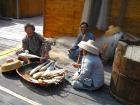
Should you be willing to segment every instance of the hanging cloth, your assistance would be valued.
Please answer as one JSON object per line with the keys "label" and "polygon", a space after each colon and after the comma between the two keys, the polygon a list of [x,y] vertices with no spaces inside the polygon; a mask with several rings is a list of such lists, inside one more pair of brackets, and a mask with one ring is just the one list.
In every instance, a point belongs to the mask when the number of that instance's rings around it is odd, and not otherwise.
{"label": "hanging cloth", "polygon": [[91,29],[96,28],[97,21],[99,16],[101,4],[102,2],[102,0],[94,0],[93,3],[93,7],[91,11],[90,21],[89,26]]}
{"label": "hanging cloth", "polygon": [[81,22],[87,22],[89,25],[89,21],[91,14],[91,12],[93,7],[92,3],[93,5],[93,0],[85,0],[84,8],[83,11],[82,15]]}
{"label": "hanging cloth", "polygon": [[97,23],[97,26],[95,26],[99,29],[104,30],[107,28],[108,18],[108,10],[109,4],[109,0],[102,0],[102,2],[99,16]]}

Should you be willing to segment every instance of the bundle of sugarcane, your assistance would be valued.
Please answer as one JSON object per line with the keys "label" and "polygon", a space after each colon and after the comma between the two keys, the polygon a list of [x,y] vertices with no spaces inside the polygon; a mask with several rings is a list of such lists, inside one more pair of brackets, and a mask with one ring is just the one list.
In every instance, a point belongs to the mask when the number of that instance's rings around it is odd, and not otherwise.
{"label": "bundle of sugarcane", "polygon": [[[81,60],[81,58],[83,54],[82,50],[81,50],[78,56],[77,63],[79,64]],[[83,34],[82,39],[82,41],[85,41],[86,38],[86,34]]]}
{"label": "bundle of sugarcane", "polygon": [[49,84],[53,83],[57,84],[62,81],[62,80],[64,77],[65,69],[61,69],[56,66],[56,61],[50,61],[49,63],[47,62],[46,64],[46,62],[40,65],[39,65],[33,69],[31,71],[30,69],[29,76],[30,74],[31,78],[29,78],[29,80],[36,83]]}

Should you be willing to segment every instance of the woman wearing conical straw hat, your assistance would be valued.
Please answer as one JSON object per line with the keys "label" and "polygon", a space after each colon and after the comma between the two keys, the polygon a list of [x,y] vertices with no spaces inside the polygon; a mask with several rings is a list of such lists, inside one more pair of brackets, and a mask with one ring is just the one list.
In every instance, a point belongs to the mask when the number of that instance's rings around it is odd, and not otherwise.
{"label": "woman wearing conical straw hat", "polygon": [[102,62],[100,58],[99,57],[99,49],[94,45],[94,41],[92,40],[88,40],[87,42],[83,41],[81,41],[78,45],[83,52],[83,54],[82,63],[80,64],[74,63],[73,66],[77,68],[79,68],[77,72],[74,75],[71,82],[73,86],[73,88],[83,89],[90,90],[95,90],[101,87],[104,83],[104,71]]}

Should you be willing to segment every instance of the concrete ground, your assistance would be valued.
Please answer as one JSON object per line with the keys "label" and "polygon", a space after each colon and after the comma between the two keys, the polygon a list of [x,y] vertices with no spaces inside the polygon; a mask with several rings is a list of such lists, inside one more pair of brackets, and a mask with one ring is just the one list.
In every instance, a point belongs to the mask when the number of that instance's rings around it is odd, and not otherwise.
{"label": "concrete ground", "polygon": [[[96,91],[92,91],[76,90],[71,87],[67,81],[65,81],[62,83],[56,86],[38,86],[27,82],[18,76],[18,74],[14,71],[10,73],[1,73],[0,76],[0,105],[26,105],[30,104],[37,105],[43,104],[41,105],[96,105],[120,105],[120,103],[119,103],[112,98],[109,93],[109,87],[111,76],[111,66],[107,65],[105,67],[104,65],[105,73],[105,82],[104,86],[100,89]],[[4,63],[6,59],[10,57],[16,59],[15,50],[21,48],[21,40],[25,35],[24,28],[24,24],[29,22],[34,24],[36,28],[36,32],[43,33],[43,19],[40,15],[40,17],[27,18],[21,19],[5,20],[1,20],[0,18],[0,65]],[[72,46],[75,41],[76,38],[66,37],[63,37],[56,39],[56,45],[52,46],[52,50],[50,52],[50,57],[53,59],[57,59],[59,65],[68,70],[69,75],[71,75],[75,72],[76,68],[75,70],[71,65],[73,61],[69,59],[67,55],[68,53],[68,49]]]}

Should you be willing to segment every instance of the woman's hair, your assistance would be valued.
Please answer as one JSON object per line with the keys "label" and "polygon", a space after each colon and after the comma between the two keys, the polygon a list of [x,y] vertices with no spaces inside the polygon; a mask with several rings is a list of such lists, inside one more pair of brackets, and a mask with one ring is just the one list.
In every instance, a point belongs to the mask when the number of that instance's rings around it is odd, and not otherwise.
{"label": "woman's hair", "polygon": [[84,22],[83,21],[80,25],[80,26],[84,24],[88,27],[88,23]]}
{"label": "woman's hair", "polygon": [[33,30],[34,32],[35,30],[35,26],[33,24],[29,23],[28,23],[24,26],[24,30],[28,29],[27,28],[27,27],[31,27]]}

